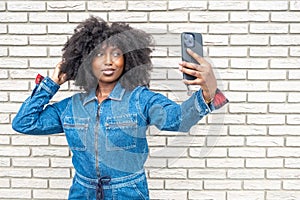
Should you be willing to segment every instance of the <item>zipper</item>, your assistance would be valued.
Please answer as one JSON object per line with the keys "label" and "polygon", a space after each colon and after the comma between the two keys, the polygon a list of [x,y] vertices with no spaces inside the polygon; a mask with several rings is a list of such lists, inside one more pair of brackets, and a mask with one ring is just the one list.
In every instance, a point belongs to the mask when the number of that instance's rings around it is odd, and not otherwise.
{"label": "zipper", "polygon": [[96,121],[95,132],[94,130],[95,134],[95,147],[94,145],[95,151],[95,158],[96,164],[95,162],[96,171],[98,179],[101,177],[99,166],[98,157],[99,156],[98,145],[99,128],[100,120],[100,110],[101,104],[98,104],[97,110]]}

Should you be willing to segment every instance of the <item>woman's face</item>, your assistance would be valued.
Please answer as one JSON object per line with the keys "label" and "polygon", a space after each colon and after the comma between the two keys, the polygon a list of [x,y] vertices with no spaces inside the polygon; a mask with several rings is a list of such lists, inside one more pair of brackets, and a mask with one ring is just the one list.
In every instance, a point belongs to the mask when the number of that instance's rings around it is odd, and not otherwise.
{"label": "woman's face", "polygon": [[92,63],[92,69],[95,76],[98,80],[100,84],[100,82],[106,84],[112,84],[116,83],[122,74],[124,67],[124,59],[123,52],[118,48],[114,46],[103,46],[99,51],[99,52],[94,59]]}

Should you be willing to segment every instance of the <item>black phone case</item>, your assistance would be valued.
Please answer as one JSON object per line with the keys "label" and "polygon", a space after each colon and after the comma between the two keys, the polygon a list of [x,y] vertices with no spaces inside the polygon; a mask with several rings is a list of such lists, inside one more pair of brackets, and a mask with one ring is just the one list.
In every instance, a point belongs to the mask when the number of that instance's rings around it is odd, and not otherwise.
{"label": "black phone case", "polygon": [[[181,34],[181,47],[182,61],[184,61],[199,64],[198,62],[187,53],[186,49],[189,48],[196,53],[202,57],[203,57],[203,44],[202,37],[201,33],[189,32],[184,32],[182,33]],[[184,42],[184,35],[186,34],[192,34],[194,37],[194,46],[192,47],[187,47]],[[183,73],[183,78],[187,80],[192,80],[196,79],[196,77]]]}

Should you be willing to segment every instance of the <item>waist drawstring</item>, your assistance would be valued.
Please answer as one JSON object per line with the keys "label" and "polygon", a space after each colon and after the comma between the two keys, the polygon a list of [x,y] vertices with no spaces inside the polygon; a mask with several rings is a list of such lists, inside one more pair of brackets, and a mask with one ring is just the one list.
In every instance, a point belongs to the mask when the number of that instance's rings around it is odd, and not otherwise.
{"label": "waist drawstring", "polygon": [[96,189],[96,199],[99,200],[103,200],[104,198],[104,191],[103,186],[104,184],[108,184],[111,180],[111,177],[109,176],[103,176],[99,178],[98,181]]}

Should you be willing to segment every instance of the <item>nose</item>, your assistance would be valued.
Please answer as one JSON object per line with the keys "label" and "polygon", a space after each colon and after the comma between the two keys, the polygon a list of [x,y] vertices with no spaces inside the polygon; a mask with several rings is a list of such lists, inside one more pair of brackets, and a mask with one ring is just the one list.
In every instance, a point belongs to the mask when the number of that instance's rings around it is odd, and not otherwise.
{"label": "nose", "polygon": [[109,65],[108,66],[112,65],[112,59],[110,53],[107,53],[105,57],[105,65]]}

